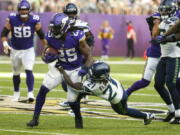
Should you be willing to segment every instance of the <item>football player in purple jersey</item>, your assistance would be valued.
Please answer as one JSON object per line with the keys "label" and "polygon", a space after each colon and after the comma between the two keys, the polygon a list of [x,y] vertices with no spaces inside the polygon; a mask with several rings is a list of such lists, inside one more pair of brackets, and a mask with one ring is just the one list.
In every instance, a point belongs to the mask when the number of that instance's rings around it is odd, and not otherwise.
{"label": "football player in purple jersey", "polygon": [[[94,37],[91,31],[88,23],[79,19],[78,17],[79,13],[79,10],[77,6],[73,3],[69,3],[64,7],[63,12],[64,13],[69,16],[71,25],[71,30],[75,30],[79,29],[80,31],[80,29],[84,31],[86,39],[85,37],[85,39],[92,52],[94,47]],[[66,101],[62,102],[60,102],[59,105],[63,107],[69,107],[68,102]],[[67,92],[67,86],[65,82],[63,80],[62,85],[63,90]],[[80,74],[84,74],[82,73],[84,72],[80,73]],[[87,96],[86,97],[87,99]]]}
{"label": "football player in purple jersey", "polygon": [[[38,15],[32,14],[30,13],[31,7],[31,6],[28,1],[24,0],[21,0],[17,7],[18,12],[16,13],[10,13],[9,17],[7,18],[6,23],[1,33],[1,38],[3,45],[5,54],[10,54],[10,58],[12,63],[13,76],[14,92],[13,101],[18,101],[20,97],[20,88],[19,88],[21,80],[20,77],[21,67],[23,66],[24,69],[26,74],[26,82],[28,90],[28,98],[29,102],[35,101],[34,100],[34,96],[33,92],[34,86],[34,79],[33,72],[32,72],[35,59],[34,45],[33,43],[34,33],[36,32],[41,40],[43,45],[46,45],[46,42],[44,34],[40,23],[40,19]],[[11,46],[9,46],[7,37],[9,32],[11,32]]]}
{"label": "football player in purple jersey", "polygon": [[[151,44],[151,45],[147,50],[147,54],[148,60],[147,58],[146,64],[143,75],[142,79],[135,82],[131,87],[127,89],[127,94],[130,95],[131,95],[131,93],[142,88],[144,88],[148,86],[149,85],[156,70],[157,64],[158,64],[161,53],[160,50],[160,45],[158,44]],[[148,17],[147,18],[146,20],[148,24],[150,32],[151,32],[151,37],[153,38],[155,37],[158,30],[158,27],[160,23],[160,14],[158,13],[154,13],[154,14]]]}
{"label": "football player in purple jersey", "polygon": [[[36,103],[33,118],[28,124],[26,125],[30,127],[37,126],[39,122],[39,118],[42,107],[45,101],[45,100],[47,93],[57,86],[62,83],[63,79],[63,77],[55,66],[62,66],[64,70],[65,70],[72,80],[74,82],[81,82],[82,79],[81,72],[88,71],[88,68],[91,64],[93,60],[92,61],[91,51],[85,40],[85,33],[81,30],[71,30],[70,20],[68,16],[66,14],[62,13],[58,13],[53,16],[51,23],[50,21],[50,30],[47,35],[47,37],[48,45],[55,49],[59,51],[58,59],[55,65],[50,68],[43,81],[36,99]],[[75,115],[75,127],[78,128],[83,128],[82,119],[80,111],[80,103],[78,100],[80,93],[71,87],[67,85],[67,97],[68,103]],[[45,60],[48,64],[48,60],[53,60],[47,55],[46,54]],[[84,60],[85,62],[82,61]]]}

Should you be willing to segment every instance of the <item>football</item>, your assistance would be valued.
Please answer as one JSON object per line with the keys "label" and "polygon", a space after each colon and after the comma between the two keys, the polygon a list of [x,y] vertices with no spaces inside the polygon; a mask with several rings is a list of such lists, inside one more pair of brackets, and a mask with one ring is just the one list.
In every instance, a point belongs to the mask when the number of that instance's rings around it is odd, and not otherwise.
{"label": "football", "polygon": [[45,63],[49,63],[55,61],[58,57],[58,50],[55,49],[51,47],[47,47],[43,52],[42,55],[42,59]]}
{"label": "football", "polygon": [[44,51],[44,53],[48,53],[57,55],[58,54],[58,50],[55,49],[51,47],[47,47]]}

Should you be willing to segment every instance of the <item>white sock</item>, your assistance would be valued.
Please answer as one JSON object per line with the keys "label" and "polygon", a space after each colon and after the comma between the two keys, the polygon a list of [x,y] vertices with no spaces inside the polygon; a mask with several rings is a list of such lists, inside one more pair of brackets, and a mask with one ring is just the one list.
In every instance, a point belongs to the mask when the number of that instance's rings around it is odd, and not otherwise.
{"label": "white sock", "polygon": [[171,105],[167,105],[168,109],[170,113],[175,111],[175,109],[173,104],[169,104]]}
{"label": "white sock", "polygon": [[180,117],[180,109],[176,110],[175,111],[175,117]]}

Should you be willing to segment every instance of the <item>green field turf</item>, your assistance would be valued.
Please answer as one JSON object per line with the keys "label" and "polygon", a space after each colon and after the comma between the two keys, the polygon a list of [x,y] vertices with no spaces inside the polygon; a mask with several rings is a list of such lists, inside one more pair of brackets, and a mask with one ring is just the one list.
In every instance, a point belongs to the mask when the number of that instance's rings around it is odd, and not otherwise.
{"label": "green field turf", "polygon": [[[33,109],[34,104],[21,103],[13,105],[13,103],[7,100],[7,105],[0,104],[0,135],[25,135],[23,134],[32,135],[40,134],[45,135],[180,135],[180,126],[162,122],[158,120],[154,120],[151,125],[144,126],[141,120],[129,120],[129,117],[126,117],[115,114],[116,113],[111,110],[110,106],[97,97],[89,97],[88,104],[82,104],[82,113],[84,117],[84,129],[74,129],[74,120],[70,111],[64,110],[58,106],[58,102],[66,99],[66,93],[62,90],[60,85],[48,94],[46,105],[50,108],[45,108],[42,113],[44,114],[40,117],[40,125],[32,129],[26,127],[26,123],[32,118]],[[136,92],[129,97],[129,105],[131,106],[147,112],[155,112],[157,116],[162,118],[165,117],[165,112],[167,109],[165,105],[153,87],[153,82],[146,88]],[[144,64],[110,64],[111,68],[111,75],[122,83],[126,90],[132,83],[141,78],[141,73],[142,75]],[[11,77],[0,76],[0,99],[5,97],[12,96],[13,92],[13,86]],[[11,73],[11,68],[10,64],[3,64],[2,60],[3,61],[9,61],[8,58],[0,57],[0,73]],[[48,66],[45,64],[36,64],[34,68],[34,73],[46,73],[48,70]],[[27,94],[27,90],[25,82],[25,78],[22,78],[21,85],[21,94],[22,98],[26,98]],[[43,78],[35,77],[35,94],[36,96],[43,79]],[[113,57],[107,61],[119,61],[123,62],[124,58]],[[140,57],[135,59],[127,62],[144,61]],[[54,111],[51,107],[55,107]],[[103,103],[99,105],[100,101]],[[40,60],[38,57],[38,61]]]}

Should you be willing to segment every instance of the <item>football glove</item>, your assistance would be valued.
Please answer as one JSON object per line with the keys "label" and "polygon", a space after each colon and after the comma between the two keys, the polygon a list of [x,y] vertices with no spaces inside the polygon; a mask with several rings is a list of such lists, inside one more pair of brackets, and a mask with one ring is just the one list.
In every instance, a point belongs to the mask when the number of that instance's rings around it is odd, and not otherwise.
{"label": "football glove", "polygon": [[84,66],[83,65],[81,69],[78,73],[78,75],[81,76],[85,76],[88,72],[88,67]]}

